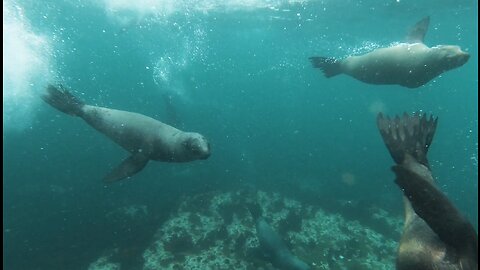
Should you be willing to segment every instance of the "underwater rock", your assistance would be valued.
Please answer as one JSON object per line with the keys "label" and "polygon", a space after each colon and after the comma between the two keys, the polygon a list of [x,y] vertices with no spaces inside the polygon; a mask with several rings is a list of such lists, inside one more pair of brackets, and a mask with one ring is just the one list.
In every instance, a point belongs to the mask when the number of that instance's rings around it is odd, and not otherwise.
{"label": "underwater rock", "polygon": [[[259,245],[253,220],[246,207],[248,197],[241,192],[221,192],[197,195],[184,199],[177,212],[160,227],[153,243],[143,254],[145,270],[162,269],[273,269],[272,265],[258,256]],[[347,220],[339,214],[326,213],[322,209],[303,205],[297,201],[286,198],[277,193],[269,193],[258,191],[255,196],[264,214],[264,217],[274,229],[278,231],[294,254],[310,265],[312,269],[394,269],[397,239],[388,238],[374,230],[355,221]],[[386,218],[387,212],[383,210],[381,218]],[[401,227],[395,229],[400,231]]]}
{"label": "underwater rock", "polygon": [[119,263],[114,263],[109,261],[109,257],[107,256],[102,256],[94,262],[89,265],[88,270],[120,270],[121,268]]}
{"label": "underwater rock", "polygon": [[[316,206],[305,205],[298,201],[284,197],[277,193],[257,191],[253,192],[239,191],[235,192],[214,192],[195,195],[181,198],[179,206],[157,231],[149,246],[143,252],[143,270],[172,269],[226,270],[235,269],[255,270],[262,269],[276,269],[264,256],[260,249],[254,221],[247,207],[249,201],[255,199],[262,210],[262,216],[279,235],[293,254],[314,269],[377,269],[384,270],[395,269],[395,257],[402,224],[401,217],[392,216],[386,211],[380,208],[367,209],[366,214],[372,216],[364,220],[380,220],[373,224],[362,223],[355,219],[336,213],[327,212]],[[89,266],[91,270],[104,269],[121,269],[116,260],[103,256]],[[129,208],[120,208],[112,217],[118,214],[125,217],[132,213],[143,216],[145,208],[136,206],[134,211]]]}
{"label": "underwater rock", "polygon": [[114,210],[107,213],[105,217],[112,219],[127,219],[134,220],[145,219],[149,214],[147,206],[143,205],[127,205],[129,206],[120,207]]}

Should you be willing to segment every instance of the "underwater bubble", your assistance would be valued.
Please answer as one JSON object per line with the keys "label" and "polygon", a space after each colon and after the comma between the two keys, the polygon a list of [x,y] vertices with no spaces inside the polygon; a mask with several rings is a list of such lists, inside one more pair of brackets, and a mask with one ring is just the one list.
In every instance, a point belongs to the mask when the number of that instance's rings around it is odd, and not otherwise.
{"label": "underwater bubble", "polygon": [[22,7],[11,1],[3,1],[3,8],[3,90],[3,112],[4,128],[9,131],[20,131],[28,127],[34,118],[35,108],[40,102],[38,96],[48,81],[52,78],[51,59],[51,45],[46,37],[32,31],[29,23],[23,12]]}
{"label": "underwater bubble", "polygon": [[369,112],[374,113],[372,114],[377,114],[381,112],[385,113],[387,109],[385,104],[383,101],[379,100],[375,100],[370,104],[368,108]]}

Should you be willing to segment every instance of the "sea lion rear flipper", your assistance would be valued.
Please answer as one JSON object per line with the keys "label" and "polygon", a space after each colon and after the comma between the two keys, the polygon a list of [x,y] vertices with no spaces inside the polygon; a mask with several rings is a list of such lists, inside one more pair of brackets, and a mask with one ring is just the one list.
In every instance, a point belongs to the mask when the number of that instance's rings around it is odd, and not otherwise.
{"label": "sea lion rear flipper", "polygon": [[438,236],[446,244],[453,247],[457,250],[477,253],[477,236],[475,231],[471,224],[461,214],[450,201],[431,181],[402,165],[397,165],[391,168],[397,176],[395,181],[401,188],[406,197],[410,202],[417,215],[421,217]]}
{"label": "sea lion rear flipper", "polygon": [[393,120],[388,117],[385,118],[382,113],[379,113],[377,119],[377,126],[388,149],[392,157],[397,164],[401,164],[404,160],[407,154],[416,159],[416,161],[428,167],[428,161],[426,156],[430,145],[434,136],[438,119],[431,116],[428,120],[425,114],[417,113],[414,115],[410,116],[405,113],[402,117],[396,116]]}
{"label": "sea lion rear flipper", "polygon": [[73,95],[60,84],[58,88],[53,85],[49,84],[46,89],[48,93],[40,97],[47,103],[58,110],[64,113],[75,116],[81,116],[83,112],[82,109],[84,105],[83,101],[82,101]]}
{"label": "sea lion rear flipper", "polygon": [[428,30],[430,19],[429,15],[418,22],[411,28],[407,37],[407,42],[410,43],[424,43],[424,38]]}
{"label": "sea lion rear flipper", "polygon": [[318,57],[314,56],[309,58],[314,68],[320,68],[323,72],[326,77],[329,78],[340,74],[343,73],[341,69],[341,61],[334,58],[320,57]]}
{"label": "sea lion rear flipper", "polygon": [[104,177],[104,181],[109,183],[124,179],[133,175],[141,170],[145,167],[149,160],[145,155],[137,153],[131,156],[126,159],[118,166],[106,176]]}

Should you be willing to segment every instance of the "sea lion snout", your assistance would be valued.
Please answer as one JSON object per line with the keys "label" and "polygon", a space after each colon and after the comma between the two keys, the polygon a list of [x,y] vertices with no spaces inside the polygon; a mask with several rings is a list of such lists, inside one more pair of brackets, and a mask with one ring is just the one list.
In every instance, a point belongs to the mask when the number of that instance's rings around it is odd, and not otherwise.
{"label": "sea lion snout", "polygon": [[210,155],[210,151],[206,152],[205,152],[203,156],[200,157],[200,159],[204,160],[208,159]]}
{"label": "sea lion snout", "polygon": [[463,65],[468,61],[470,57],[469,53],[462,50],[459,46],[449,45],[442,45],[437,47],[441,50],[440,55],[444,56],[443,57],[444,61],[444,66],[445,70],[448,70],[459,67]]}
{"label": "sea lion snout", "polygon": [[464,51],[462,51],[459,47],[457,48],[459,49],[452,53],[448,56],[457,66],[461,66],[465,64],[469,59],[470,58],[470,54]]}
{"label": "sea lion snout", "polygon": [[190,138],[188,139],[187,143],[187,147],[192,156],[198,159],[202,159],[203,160],[209,158],[210,154],[210,145],[208,141],[207,141],[205,137],[199,134],[192,134]]}
{"label": "sea lion snout", "polygon": [[462,65],[466,63],[469,59],[470,58],[470,54],[466,52],[462,51],[461,52],[458,56],[459,61],[460,65]]}
{"label": "sea lion snout", "polygon": [[199,158],[204,160],[209,158],[210,154],[211,154],[210,149],[210,143],[204,139],[204,143],[202,144],[201,151],[200,150],[201,156]]}

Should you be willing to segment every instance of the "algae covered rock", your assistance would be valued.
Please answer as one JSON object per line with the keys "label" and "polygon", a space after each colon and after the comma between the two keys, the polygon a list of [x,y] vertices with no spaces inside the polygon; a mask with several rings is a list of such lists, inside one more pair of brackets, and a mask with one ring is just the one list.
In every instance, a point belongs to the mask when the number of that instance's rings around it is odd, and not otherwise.
{"label": "algae covered rock", "polygon": [[[263,216],[282,237],[295,255],[310,265],[312,269],[394,269],[394,264],[398,240],[390,238],[354,220],[349,220],[338,214],[327,213],[320,208],[303,205],[298,201],[283,197],[277,193],[257,192],[253,195],[239,192],[215,192],[184,198],[177,211],[158,230],[152,245],[143,254],[145,270],[162,269],[273,269],[272,265],[261,254],[253,220],[246,207],[248,200],[255,199],[262,209]],[[400,231],[400,223],[392,222],[390,224],[399,225],[389,228]],[[387,217],[387,212],[382,211],[383,218],[398,220],[393,217]],[[379,211],[372,212],[378,219]]]}

